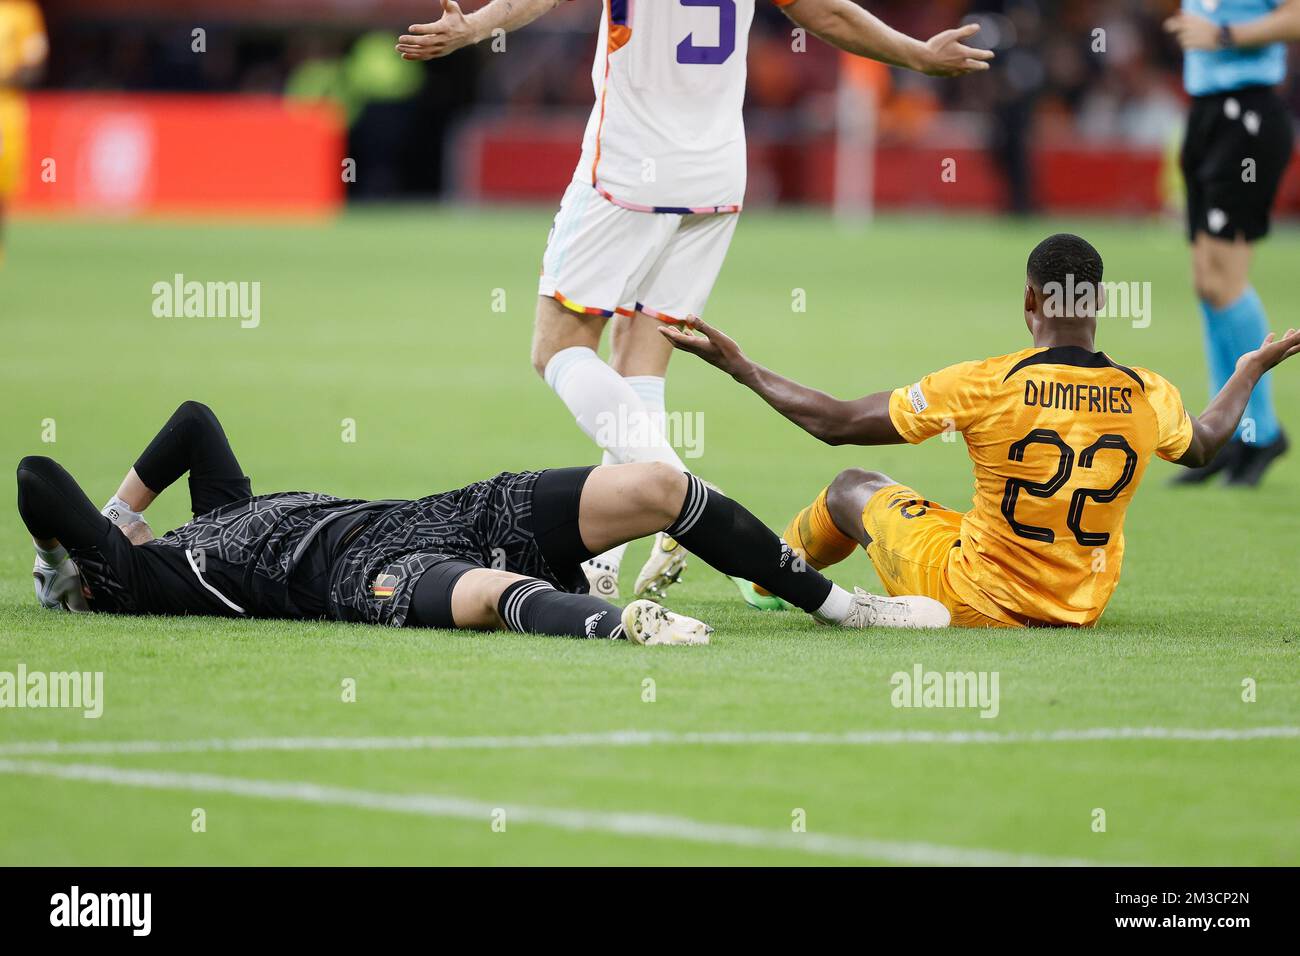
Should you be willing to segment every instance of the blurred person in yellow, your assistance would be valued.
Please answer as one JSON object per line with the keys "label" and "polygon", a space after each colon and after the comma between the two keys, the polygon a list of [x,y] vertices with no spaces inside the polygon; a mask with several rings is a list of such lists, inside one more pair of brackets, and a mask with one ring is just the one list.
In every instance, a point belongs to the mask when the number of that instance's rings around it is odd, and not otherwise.
{"label": "blurred person in yellow", "polygon": [[1273,336],[1239,358],[1233,374],[1199,417],[1188,415],[1177,388],[1152,370],[1119,364],[1095,346],[1098,315],[1109,315],[1101,255],[1079,236],[1060,234],[1046,238],[1028,256],[1022,314],[1033,345],[1012,353],[950,366],[909,385],[845,402],[792,381],[749,360],[732,339],[692,317],[685,332],[669,327],[659,330],[679,349],[695,354],[728,373],[809,434],[833,445],[915,444],[938,435],[964,438],[976,481],[971,509],[964,513],[944,508],[907,485],[876,471],[846,468],[790,524],[783,536],[789,548],[813,569],[826,568],[863,547],[888,591],[932,598],[947,607],[954,625],[967,627],[1090,626],[1100,618],[1119,580],[1125,549],[1125,513],[1153,455],[1189,468],[1202,467],[1231,439],[1261,376],[1300,350],[1300,330]]}
{"label": "blurred person in yellow", "polygon": [[44,21],[39,5],[31,0],[0,0],[0,266],[4,260],[4,230],[7,208],[21,181],[22,164],[26,146],[27,111],[23,91],[37,80],[47,57],[48,45]]}

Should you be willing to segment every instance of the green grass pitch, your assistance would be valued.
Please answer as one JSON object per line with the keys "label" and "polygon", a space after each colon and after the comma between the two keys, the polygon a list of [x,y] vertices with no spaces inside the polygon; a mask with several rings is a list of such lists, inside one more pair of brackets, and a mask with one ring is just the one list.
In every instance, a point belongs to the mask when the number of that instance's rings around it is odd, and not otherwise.
{"label": "green grass pitch", "polygon": [[[316,623],[78,617],[42,613],[32,600],[30,547],[11,502],[0,514],[0,670],[104,671],[105,711],[96,721],[69,710],[0,710],[0,864],[607,864],[1004,862],[1017,858],[1151,864],[1300,864],[1300,738],[1025,740],[1024,735],[1096,728],[1226,729],[1300,726],[1297,611],[1300,606],[1300,457],[1291,455],[1256,493],[1167,488],[1172,466],[1154,462],[1129,514],[1124,578],[1099,628],[1085,632],[831,633],[797,614],[761,615],[741,606],[722,577],[697,563],[671,597],[676,607],[716,624],[710,648],[647,648],[563,639],[405,631]],[[358,497],[420,496],[503,470],[586,463],[594,451],[527,363],[537,270],[550,212],[410,209],[359,212],[318,225],[18,222],[0,285],[0,446],[9,465],[28,452],[54,455],[101,501],[176,403],[196,397],[217,409],[257,490],[311,489]],[[1004,223],[981,219],[886,218],[864,233],[841,233],[821,216],[745,214],[708,316],[768,365],[846,396],[911,382],[927,370],[1024,346],[1019,300],[1026,252],[1045,232],[1067,227],[1091,237],[1107,260],[1107,278],[1152,283],[1151,325],[1105,320],[1099,342],[1117,361],[1154,367],[1180,385],[1194,411],[1207,399],[1200,331],[1180,229],[1174,223]],[[843,466],[881,469],[953,507],[969,501],[970,469],[961,443],[870,449],[821,447],[714,370],[679,355],[669,380],[669,408],[704,414],[703,455],[689,463],[778,528]],[[15,743],[423,737],[484,739],[421,749],[350,748],[16,756]],[[154,318],[151,287],[179,272],[189,279],[261,282],[261,325],[244,330],[236,319]],[[991,720],[970,709],[895,709],[889,677],[920,664],[927,670],[999,672],[1001,712]],[[1300,237],[1284,229],[1259,249],[1255,279],[1277,327],[1298,324]],[[110,768],[93,781],[12,772],[17,761]],[[1274,377],[1282,415],[1300,429],[1300,364]],[[543,743],[506,738],[644,730],[668,735],[647,743],[601,737]],[[184,488],[166,493],[149,515],[159,530],[184,520]],[[792,733],[902,732],[897,742],[783,738]],[[878,585],[861,553],[833,571],[841,584]],[[625,591],[646,547],[640,544],[625,564]],[[742,734],[727,743],[685,737],[693,732]],[[921,733],[973,734],[924,743]],[[193,832],[194,809],[205,811],[206,831]]]}

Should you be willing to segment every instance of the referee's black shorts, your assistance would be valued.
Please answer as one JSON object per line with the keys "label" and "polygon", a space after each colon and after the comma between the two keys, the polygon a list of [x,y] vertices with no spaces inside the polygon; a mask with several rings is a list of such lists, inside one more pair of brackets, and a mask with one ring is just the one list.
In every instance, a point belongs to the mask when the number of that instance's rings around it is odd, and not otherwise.
{"label": "referee's black shorts", "polygon": [[1187,198],[1188,235],[1193,241],[1200,232],[1231,241],[1239,237],[1253,242],[1269,233],[1271,208],[1291,156],[1293,136],[1291,115],[1272,87],[1257,86],[1193,98],[1181,158]]}

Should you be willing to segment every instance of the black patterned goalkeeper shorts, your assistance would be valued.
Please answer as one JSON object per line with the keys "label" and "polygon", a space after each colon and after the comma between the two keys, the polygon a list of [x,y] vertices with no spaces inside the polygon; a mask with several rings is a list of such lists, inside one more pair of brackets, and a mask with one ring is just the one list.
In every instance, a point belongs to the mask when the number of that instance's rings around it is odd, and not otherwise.
{"label": "black patterned goalkeeper shorts", "polygon": [[[594,466],[502,474],[455,490],[401,504],[378,515],[339,556],[331,573],[329,601],[332,616],[342,620],[402,626],[406,622],[414,587],[426,571],[452,560],[476,567],[503,570],[542,579],[567,592],[586,593],[587,583],[580,564],[592,556],[582,543],[579,531],[579,503],[583,486]],[[459,575],[447,575],[446,602],[450,608],[450,589]]]}

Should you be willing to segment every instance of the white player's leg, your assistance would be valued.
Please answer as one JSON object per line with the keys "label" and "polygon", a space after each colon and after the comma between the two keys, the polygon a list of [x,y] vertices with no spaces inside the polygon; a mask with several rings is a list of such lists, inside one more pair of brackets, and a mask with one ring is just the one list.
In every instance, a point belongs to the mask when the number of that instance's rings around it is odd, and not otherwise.
{"label": "white player's leg", "polygon": [[647,428],[642,400],[622,376],[596,354],[604,328],[655,263],[672,234],[672,224],[656,214],[630,211],[607,202],[588,185],[573,182],[565,192],[543,259],[532,351],[532,366],[567,405],[581,429],[619,462],[634,460],[666,460],[676,457],[657,428]]}
{"label": "white player's leg", "polygon": [[[533,365],[566,404],[582,430],[604,450],[604,464],[662,460],[681,468],[680,460],[665,439],[659,421],[649,414],[635,388],[596,354],[606,321],[617,312],[631,314],[629,296],[655,264],[672,235],[677,218],[628,210],[605,201],[589,185],[571,184],[564,197],[544,257],[533,350]],[[618,596],[618,573],[623,551],[621,547],[584,565],[593,592],[611,601]],[[614,318],[616,330],[626,318]]]}
{"label": "white player's leg", "polygon": [[[670,243],[638,289],[639,312],[630,319],[620,319],[613,331],[611,364],[633,384],[650,414],[661,422],[667,422],[664,387],[672,345],[656,331],[661,322],[685,319],[688,314],[702,314],[726,255],[738,219],[733,213],[695,216],[682,216]],[[687,551],[668,534],[656,534],[649,557],[637,577],[634,587],[635,596],[661,600],[670,586],[680,579],[687,563]],[[687,470],[679,457],[675,456],[678,467]]]}
{"label": "white player's leg", "polygon": [[[686,563],[686,552],[670,537],[661,532],[654,536],[650,558],[638,575],[635,585],[635,596],[660,600],[666,588],[679,579]],[[622,561],[628,547],[625,543],[594,557],[583,565],[592,592],[610,600],[617,599]],[[656,424],[655,431],[663,438],[648,446],[623,444],[604,452],[601,464],[613,464],[652,461],[665,462],[683,472],[686,468]],[[645,409],[645,413],[652,422],[663,421],[663,409],[661,403],[657,408],[652,406]],[[636,389],[636,380],[626,379]]]}
{"label": "white player's leg", "polygon": [[652,414],[631,382],[620,375],[597,354],[593,345],[583,343],[583,337],[575,333],[575,322],[554,310],[568,311],[552,300],[539,299],[533,361],[547,383],[564,401],[582,430],[613,459],[610,463],[661,461],[685,470],[681,460],[668,442],[662,427],[662,413]]}
{"label": "white player's leg", "polygon": [[[648,325],[658,323],[639,315],[629,318],[617,317],[612,324],[613,365],[641,399],[646,412],[655,422],[665,422],[664,383],[664,368],[659,368],[657,374],[631,374],[619,365],[619,356],[629,353],[644,357],[652,350],[628,345],[625,330],[639,322]],[[583,566],[593,592],[611,599],[618,596],[621,567],[628,545],[622,544],[594,558]],[[639,457],[636,449],[623,448],[621,458],[608,450],[603,454],[602,465],[639,460],[663,460],[685,471],[679,456],[670,457],[660,452],[650,459]],[[664,534],[655,535],[652,553],[664,553]],[[638,597],[644,592],[646,583],[644,570],[637,580],[635,590]],[[678,577],[685,562],[685,550],[678,549],[682,564],[676,568],[664,568]],[[655,334],[653,345],[666,344],[660,335]],[[662,365],[666,366],[668,355],[662,356]],[[661,428],[664,438],[668,438],[666,431]],[[671,451],[671,442],[664,442]]]}
{"label": "white player's leg", "polygon": [[[611,322],[612,364],[641,399],[646,412],[654,422],[659,423],[665,420],[664,397],[664,375],[669,355],[656,353],[666,341],[652,331],[657,322],[641,315],[619,316]],[[618,596],[621,566],[628,544],[622,544],[586,562],[584,567],[592,592],[612,601]],[[619,445],[616,451],[605,451],[601,464],[614,464],[645,460],[666,461],[683,471],[684,466],[674,452],[671,458],[660,448],[654,450],[648,458],[641,449]],[[639,330],[639,325],[648,328],[653,339],[644,343],[631,341]],[[635,362],[655,362],[648,370],[642,365],[629,368],[620,366],[621,358],[630,356]],[[637,594],[644,592],[640,575],[637,584]],[[655,536],[656,549],[663,537],[661,533]],[[654,374],[634,374],[644,369]],[[668,451],[672,451],[670,443],[665,441]]]}
{"label": "white player's leg", "polygon": [[[686,567],[688,555],[686,549],[665,532],[660,532],[652,538],[651,550],[634,583],[634,596],[661,600],[669,587],[680,579]],[[638,351],[643,364],[630,369],[618,368],[641,398],[648,414],[657,421],[665,423],[663,430],[671,445],[671,434],[667,426],[667,416],[665,400],[665,379],[670,353],[661,357],[651,348],[642,346]],[[639,314],[636,319],[646,327],[659,325],[658,321]],[[650,333],[661,345],[670,344],[651,328]],[[676,455],[673,463],[685,471],[685,464]]]}
{"label": "white player's leg", "polygon": [[[656,422],[666,423],[665,377],[672,350],[671,344],[655,331],[661,321],[638,311],[634,316],[618,319],[614,324],[611,337],[612,350],[611,363],[636,391],[648,413]],[[687,552],[670,536],[660,532],[653,538],[650,555],[637,576],[633,593],[639,598],[662,600],[666,591],[680,578],[687,564]],[[688,470],[674,450],[673,459],[661,459],[683,471]],[[666,425],[660,429],[667,435]]]}

